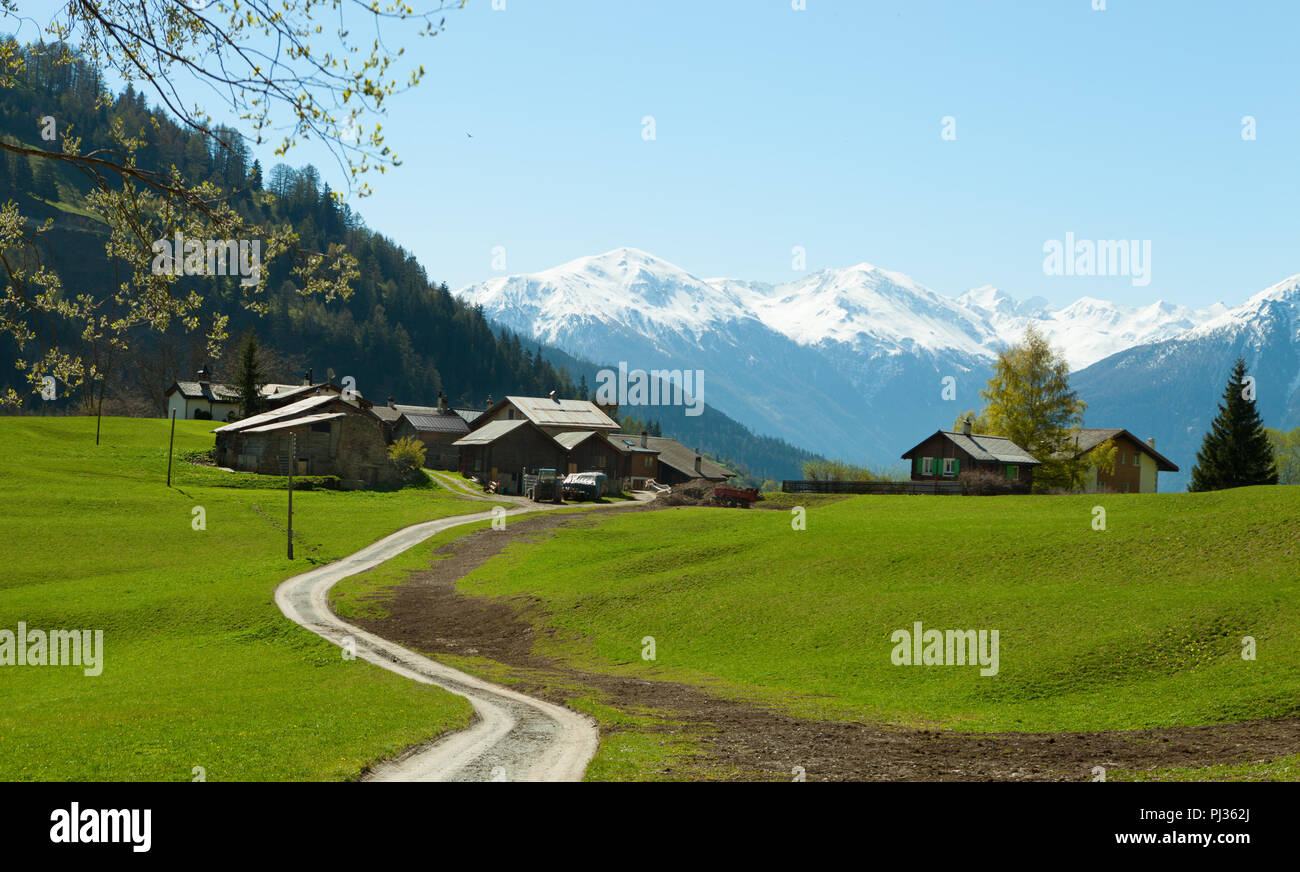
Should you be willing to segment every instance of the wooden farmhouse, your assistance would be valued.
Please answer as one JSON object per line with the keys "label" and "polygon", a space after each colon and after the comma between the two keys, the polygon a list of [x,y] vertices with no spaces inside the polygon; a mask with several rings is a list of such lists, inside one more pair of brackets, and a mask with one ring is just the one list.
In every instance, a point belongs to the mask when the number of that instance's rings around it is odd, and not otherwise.
{"label": "wooden farmhouse", "polygon": [[645,489],[650,481],[659,479],[660,449],[649,447],[647,434],[643,432],[637,437],[619,432],[604,435],[620,456],[620,468],[619,477],[626,480],[627,486],[634,490]]}
{"label": "wooden farmhouse", "polygon": [[736,474],[673,439],[666,437],[648,437],[643,435],[642,444],[649,448],[658,452],[656,481],[661,484],[672,485],[695,479],[704,479],[714,483],[725,482]]}
{"label": "wooden farmhouse", "polygon": [[973,433],[968,420],[960,432],[940,430],[904,453],[902,459],[910,461],[912,481],[957,481],[960,475],[967,472],[980,472],[1007,479],[1015,490],[1028,492],[1032,486],[1034,469],[1042,464],[1024,449],[1007,438]]}
{"label": "wooden farmhouse", "polygon": [[242,471],[273,475],[287,475],[291,467],[296,474],[338,476],[343,487],[358,488],[394,484],[400,478],[388,459],[383,423],[360,398],[327,393],[308,397],[216,429],[216,458],[219,465]]}
{"label": "wooden farmhouse", "polygon": [[1113,440],[1116,450],[1113,468],[1106,472],[1089,467],[1084,481],[1083,490],[1089,493],[1157,493],[1159,471],[1177,472],[1180,468],[1154,449],[1154,439],[1140,440],[1123,428],[1081,428],[1077,433],[1070,453],[1074,458],[1082,457],[1108,440]]}
{"label": "wooden farmhouse", "polygon": [[721,482],[735,474],[669,438],[625,435],[607,412],[590,401],[509,396],[496,403],[469,424],[471,432],[452,443],[460,452],[460,472],[484,482],[495,481],[501,493],[522,493],[523,476],[548,467],[561,475],[578,472],[601,471],[625,488],[644,488],[649,480],[671,484],[699,477]]}
{"label": "wooden farmhouse", "polygon": [[488,421],[480,425],[454,443],[460,451],[459,470],[463,475],[472,476],[483,482],[494,481],[499,483],[499,493],[522,494],[524,474],[536,474],[537,469],[546,468],[564,472],[567,468],[567,450],[551,435],[527,418]]}

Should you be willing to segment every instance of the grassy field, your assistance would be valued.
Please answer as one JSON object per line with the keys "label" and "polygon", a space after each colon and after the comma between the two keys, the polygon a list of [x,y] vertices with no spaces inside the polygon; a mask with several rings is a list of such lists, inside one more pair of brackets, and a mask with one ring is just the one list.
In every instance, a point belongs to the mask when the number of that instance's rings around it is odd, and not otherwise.
{"label": "grassy field", "polygon": [[[856,497],[809,507],[806,531],[793,531],[790,512],[682,508],[633,516],[608,515],[537,544],[513,545],[462,581],[461,590],[472,594],[538,598],[557,636],[537,634],[544,653],[588,668],[691,683],[807,716],[983,731],[1095,730],[1228,722],[1300,714],[1300,488],[1275,487],[1200,494],[969,498]],[[928,629],[999,630],[999,673],[985,678],[975,666],[894,666],[892,633],[919,621]],[[644,636],[656,639],[655,661],[641,659]],[[1256,639],[1256,660],[1241,657],[1245,635]],[[1107,510],[1105,531],[1092,528],[1097,504]]]}
{"label": "grassy field", "polygon": [[[295,561],[286,558],[284,488],[234,487],[229,473],[178,462],[171,490],[165,487],[168,421],[105,418],[102,446],[94,446],[94,418],[0,418],[0,628],[104,630],[104,672],[89,678],[77,667],[0,667],[0,779],[190,780],[201,766],[208,780],[348,779],[367,764],[468,721],[471,709],[465,700],[358,661],[343,660],[338,649],[286,620],[272,601],[275,585],[289,576],[350,553],[407,524],[485,508],[450,497],[442,488],[409,488],[390,493],[316,491],[295,493]],[[177,454],[211,446],[211,422],[177,422]],[[195,506],[204,508],[206,530],[193,530]]]}

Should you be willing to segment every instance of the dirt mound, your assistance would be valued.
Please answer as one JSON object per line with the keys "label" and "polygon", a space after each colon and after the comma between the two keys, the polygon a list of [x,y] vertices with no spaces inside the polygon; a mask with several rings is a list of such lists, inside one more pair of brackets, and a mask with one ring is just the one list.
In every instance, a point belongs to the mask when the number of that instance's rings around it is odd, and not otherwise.
{"label": "dirt mound", "polygon": [[649,503],[653,506],[658,507],[717,505],[713,502],[715,483],[702,478],[692,480],[672,486],[671,492],[662,493]]}

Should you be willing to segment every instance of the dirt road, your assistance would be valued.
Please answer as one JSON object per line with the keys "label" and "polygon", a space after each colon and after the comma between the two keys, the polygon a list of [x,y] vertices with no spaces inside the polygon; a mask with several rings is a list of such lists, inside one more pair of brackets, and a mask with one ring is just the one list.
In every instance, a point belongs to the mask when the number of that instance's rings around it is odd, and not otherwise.
{"label": "dirt road", "polygon": [[[491,511],[432,521],[405,528],[345,558],[288,579],[276,588],[275,601],[288,618],[341,647],[354,647],[358,657],[416,681],[434,684],[470,699],[476,715],[471,725],[376,768],[365,781],[580,781],[599,741],[595,722],[564,707],[487,682],[444,665],[342,620],[329,608],[328,591],[339,580],[367,570],[451,527],[492,519]],[[507,517],[547,507],[503,497],[498,501],[518,503],[506,512]],[[634,503],[615,503],[603,508],[616,508]]]}

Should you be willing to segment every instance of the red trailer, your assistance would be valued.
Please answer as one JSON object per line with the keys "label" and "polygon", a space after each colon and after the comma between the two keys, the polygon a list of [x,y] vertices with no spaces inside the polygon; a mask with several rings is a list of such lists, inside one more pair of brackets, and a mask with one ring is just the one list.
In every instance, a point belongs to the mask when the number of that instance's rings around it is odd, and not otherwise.
{"label": "red trailer", "polygon": [[740,488],[723,485],[714,487],[714,502],[724,506],[733,507],[749,508],[752,503],[763,498],[758,488]]}

